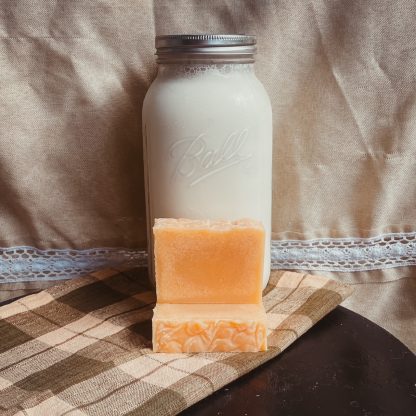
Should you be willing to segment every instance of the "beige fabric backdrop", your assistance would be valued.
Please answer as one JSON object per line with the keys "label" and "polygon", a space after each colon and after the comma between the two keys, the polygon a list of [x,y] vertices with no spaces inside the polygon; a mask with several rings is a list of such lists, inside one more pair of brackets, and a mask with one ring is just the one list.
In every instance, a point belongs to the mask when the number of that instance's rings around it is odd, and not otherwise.
{"label": "beige fabric backdrop", "polygon": [[[145,226],[140,104],[155,73],[153,41],[155,34],[195,32],[250,33],[257,34],[259,50],[256,70],[272,99],[274,118],[273,237],[301,239],[324,237],[368,237],[388,232],[416,231],[416,34],[416,6],[413,0],[323,1],[258,1],[42,0],[5,0],[0,6],[0,246],[30,245],[40,248],[145,247]],[[347,274],[337,273],[336,277],[356,284],[359,289],[347,305],[382,324],[416,350],[416,336],[412,328],[416,325],[414,268]],[[21,284],[4,286],[4,291],[28,288]]]}

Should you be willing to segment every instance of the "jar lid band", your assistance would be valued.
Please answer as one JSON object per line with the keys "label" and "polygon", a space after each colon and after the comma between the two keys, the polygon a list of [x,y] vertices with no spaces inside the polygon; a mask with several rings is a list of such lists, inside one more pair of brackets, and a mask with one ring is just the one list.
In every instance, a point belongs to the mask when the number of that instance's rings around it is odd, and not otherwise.
{"label": "jar lid band", "polygon": [[252,35],[232,34],[182,34],[178,35],[165,35],[157,36],[155,40],[156,53],[159,61],[169,60],[170,57],[174,59],[180,55],[186,58],[192,59],[192,57],[207,58],[207,59],[224,58],[239,59],[247,61],[254,61],[253,56],[256,52],[256,37]]}

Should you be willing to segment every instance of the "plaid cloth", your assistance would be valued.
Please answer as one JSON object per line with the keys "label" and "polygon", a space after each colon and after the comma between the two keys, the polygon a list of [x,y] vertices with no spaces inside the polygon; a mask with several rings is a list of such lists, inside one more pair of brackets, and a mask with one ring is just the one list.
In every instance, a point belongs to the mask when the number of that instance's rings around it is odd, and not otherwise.
{"label": "plaid cloth", "polygon": [[269,351],[262,353],[157,354],[151,351],[151,319],[155,298],[154,292],[147,282],[146,269],[124,270],[111,269],[95,273],[62,284],[19,300],[0,308],[0,415],[71,415],[174,415],[277,355],[347,297],[353,291],[347,286],[326,278],[290,272],[274,271],[263,298],[269,321]]}

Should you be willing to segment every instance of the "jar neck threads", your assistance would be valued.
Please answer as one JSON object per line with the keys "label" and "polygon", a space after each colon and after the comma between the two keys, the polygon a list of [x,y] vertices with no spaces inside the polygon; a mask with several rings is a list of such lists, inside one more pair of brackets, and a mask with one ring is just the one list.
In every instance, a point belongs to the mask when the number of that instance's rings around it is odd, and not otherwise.
{"label": "jar neck threads", "polygon": [[203,63],[191,61],[186,63],[185,62],[181,63],[174,62],[166,64],[165,62],[160,63],[158,69],[158,76],[166,77],[175,76],[193,77],[214,74],[225,76],[233,74],[246,75],[254,75],[254,65],[251,63],[225,63],[221,62],[211,63]]}

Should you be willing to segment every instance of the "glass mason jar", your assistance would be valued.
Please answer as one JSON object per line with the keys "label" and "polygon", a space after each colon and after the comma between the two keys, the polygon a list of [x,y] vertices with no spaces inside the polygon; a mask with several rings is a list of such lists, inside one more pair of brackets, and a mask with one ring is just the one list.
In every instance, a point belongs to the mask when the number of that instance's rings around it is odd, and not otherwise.
{"label": "glass mason jar", "polygon": [[170,35],[156,37],[158,73],[147,93],[143,107],[143,129],[150,271],[153,275],[153,239],[152,228],[155,218],[166,217],[200,219],[219,219],[234,220],[244,218],[253,218],[261,221],[266,229],[265,260],[263,283],[265,287],[269,278],[270,267],[272,153],[272,118],[270,101],[264,87],[257,78],[253,68],[256,40],[254,36],[242,35]]}

